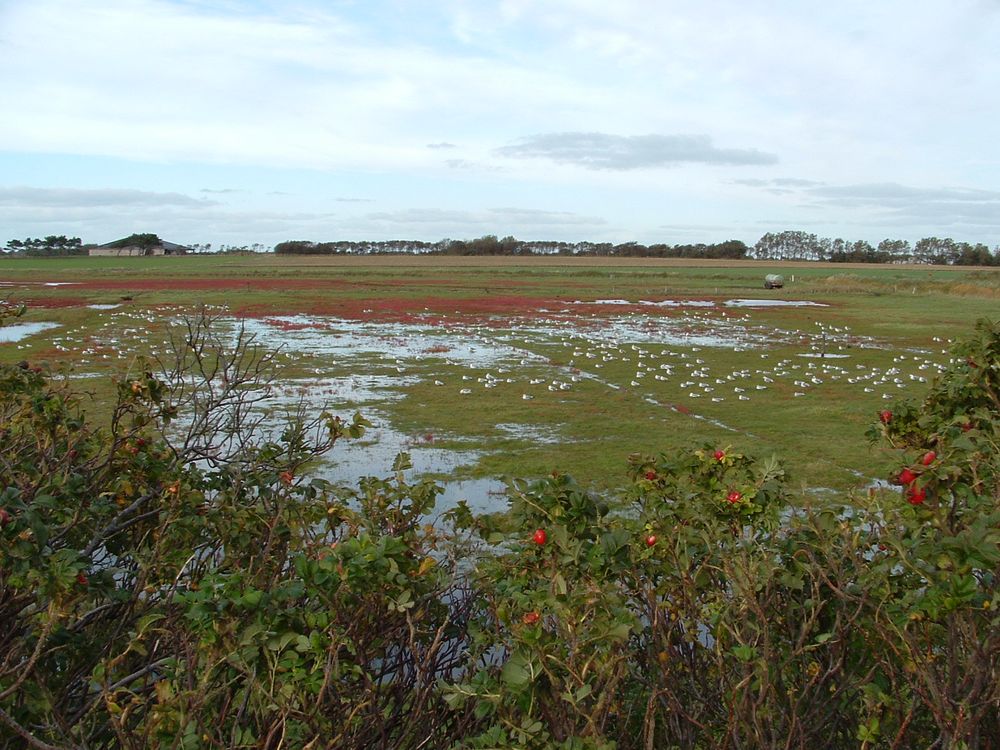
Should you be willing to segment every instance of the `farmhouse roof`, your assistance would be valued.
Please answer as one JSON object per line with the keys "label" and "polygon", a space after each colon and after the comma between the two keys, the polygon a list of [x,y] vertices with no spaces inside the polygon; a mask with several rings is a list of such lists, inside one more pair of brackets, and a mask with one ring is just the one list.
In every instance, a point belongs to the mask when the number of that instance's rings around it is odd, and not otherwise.
{"label": "farmhouse roof", "polygon": [[[179,251],[184,252],[193,252],[193,248],[176,243],[169,242],[164,240],[160,240],[158,246],[162,247],[167,251],[175,252]],[[116,248],[126,246],[126,242],[131,237],[126,237],[120,239],[99,245],[100,248]]]}
{"label": "farmhouse roof", "polygon": [[179,251],[186,252],[193,252],[193,249],[191,247],[182,245],[175,243],[165,241],[161,241],[160,245],[161,244],[166,250],[175,252]]}

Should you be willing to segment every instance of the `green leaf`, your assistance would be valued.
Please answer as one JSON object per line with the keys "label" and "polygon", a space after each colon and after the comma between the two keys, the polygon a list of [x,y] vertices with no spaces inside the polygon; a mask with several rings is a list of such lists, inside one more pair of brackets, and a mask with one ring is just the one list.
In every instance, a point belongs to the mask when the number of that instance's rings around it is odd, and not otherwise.
{"label": "green leaf", "polygon": [[863,742],[876,742],[879,737],[880,722],[878,717],[872,717],[867,724],[862,724],[858,726],[857,739]]}
{"label": "green leaf", "polygon": [[565,596],[567,593],[567,584],[562,574],[557,572],[553,578],[553,581],[556,587],[558,592],[561,596]]}
{"label": "green leaf", "polygon": [[501,679],[507,684],[513,687],[523,687],[530,683],[533,679],[533,673],[530,662],[524,655],[517,653],[512,656],[505,664],[501,672]]}
{"label": "green leaf", "polygon": [[162,613],[151,613],[140,618],[137,623],[136,630],[137,637],[145,632],[146,629],[152,624],[167,617]]}
{"label": "green leaf", "polygon": [[284,650],[290,643],[298,638],[298,634],[294,632],[286,632],[281,635],[273,637],[269,639],[267,645],[270,650],[277,652]]}
{"label": "green leaf", "polygon": [[395,610],[402,613],[406,610],[414,607],[415,603],[412,599],[412,592],[409,590],[403,590],[395,600],[393,607]]}
{"label": "green leaf", "polygon": [[631,625],[627,623],[617,623],[609,629],[608,634],[609,638],[616,640],[623,640],[627,639],[631,631]]}

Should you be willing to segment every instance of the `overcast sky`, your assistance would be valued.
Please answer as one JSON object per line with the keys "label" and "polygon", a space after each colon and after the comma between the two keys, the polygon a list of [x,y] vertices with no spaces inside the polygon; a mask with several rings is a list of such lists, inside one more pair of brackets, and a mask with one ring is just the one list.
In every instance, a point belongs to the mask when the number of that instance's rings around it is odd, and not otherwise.
{"label": "overcast sky", "polygon": [[844,0],[824,3],[799,0],[339,0],[0,0],[0,244],[11,238],[65,234],[100,243],[143,231],[180,243],[272,244],[285,239],[471,238],[487,234],[533,239],[669,242],[755,241],[763,232],[796,229],[852,239],[943,237],[999,244],[1000,238],[1000,4],[997,0]]}

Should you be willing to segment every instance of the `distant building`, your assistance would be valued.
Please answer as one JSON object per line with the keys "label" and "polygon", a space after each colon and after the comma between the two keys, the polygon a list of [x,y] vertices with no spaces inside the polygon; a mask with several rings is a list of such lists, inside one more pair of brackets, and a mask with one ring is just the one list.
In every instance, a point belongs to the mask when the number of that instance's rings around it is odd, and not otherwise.
{"label": "distant building", "polygon": [[148,256],[181,255],[193,252],[192,248],[174,243],[161,240],[155,235],[132,235],[132,236],[94,247],[89,249],[89,256]]}

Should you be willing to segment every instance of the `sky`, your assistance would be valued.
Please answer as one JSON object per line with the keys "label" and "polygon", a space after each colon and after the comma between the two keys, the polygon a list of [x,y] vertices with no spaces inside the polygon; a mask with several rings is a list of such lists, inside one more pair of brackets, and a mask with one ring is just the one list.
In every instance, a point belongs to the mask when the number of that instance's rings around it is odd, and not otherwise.
{"label": "sky", "polygon": [[100,0],[0,0],[0,246],[9,239],[63,234],[102,244],[141,231],[183,244],[272,245],[283,240],[465,239],[491,234],[537,240],[688,243],[739,239],[752,244],[765,232],[792,229],[851,240],[937,236],[1000,245],[1000,0],[698,0]]}

